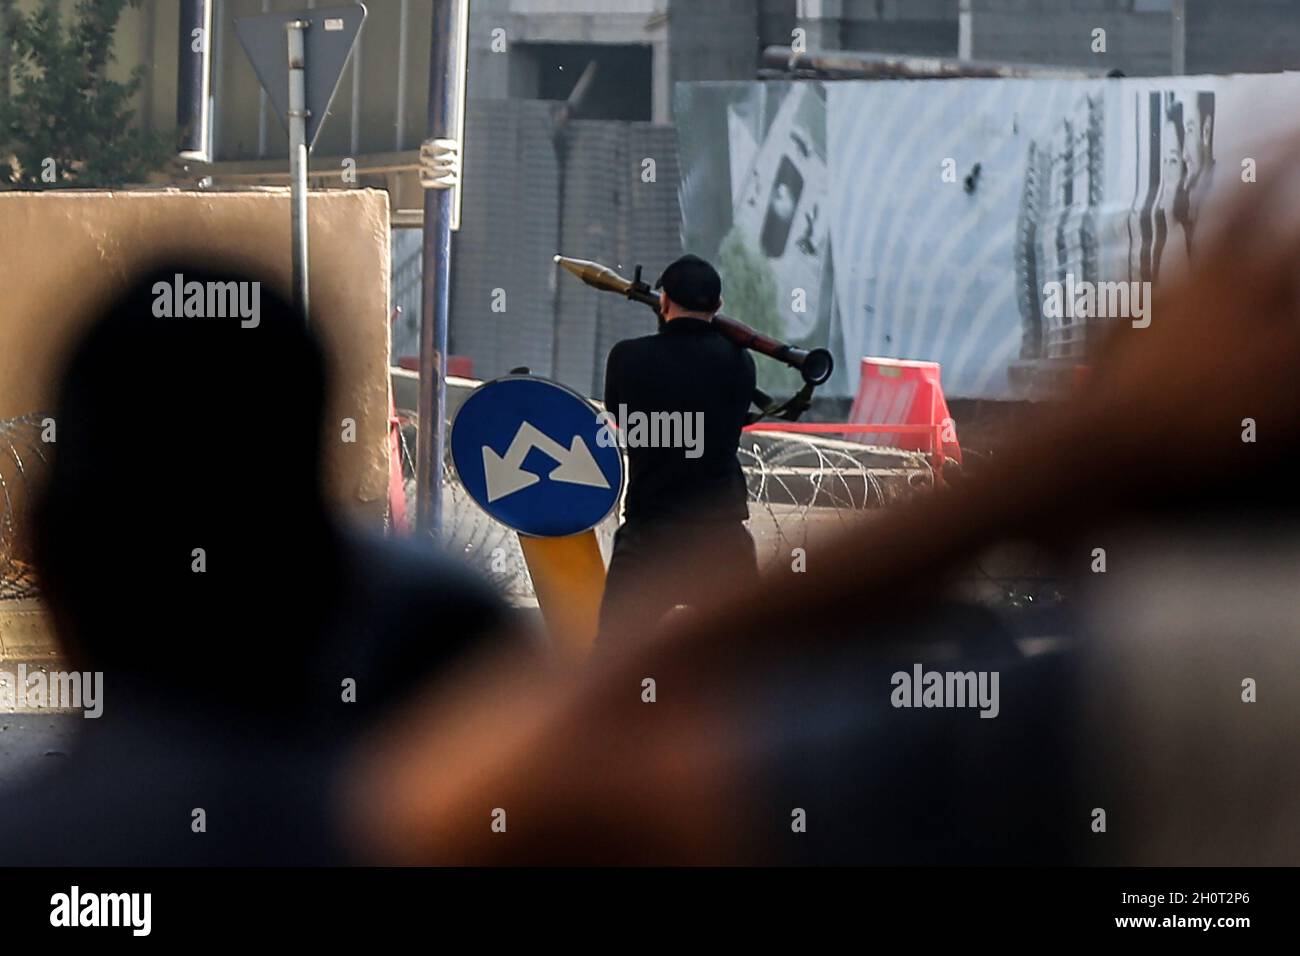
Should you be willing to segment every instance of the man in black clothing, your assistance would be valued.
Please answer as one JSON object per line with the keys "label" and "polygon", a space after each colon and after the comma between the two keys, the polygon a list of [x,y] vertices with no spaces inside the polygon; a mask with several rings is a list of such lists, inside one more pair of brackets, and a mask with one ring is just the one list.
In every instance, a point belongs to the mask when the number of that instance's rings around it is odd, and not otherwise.
{"label": "man in black clothing", "polygon": [[755,387],[755,365],[749,353],[723,336],[710,321],[722,305],[720,276],[708,262],[689,254],[672,263],[659,278],[661,326],[657,334],[619,342],[608,355],[604,397],[609,420],[620,424],[619,440],[627,449],[629,476],[624,523],[616,535],[601,613],[601,640],[607,644],[630,623],[656,621],[675,606],[693,604],[710,580],[706,569],[693,566],[692,555],[702,541],[725,551],[729,568],[757,574],[753,542],[743,524],[748,516],[746,482],[735,454]]}

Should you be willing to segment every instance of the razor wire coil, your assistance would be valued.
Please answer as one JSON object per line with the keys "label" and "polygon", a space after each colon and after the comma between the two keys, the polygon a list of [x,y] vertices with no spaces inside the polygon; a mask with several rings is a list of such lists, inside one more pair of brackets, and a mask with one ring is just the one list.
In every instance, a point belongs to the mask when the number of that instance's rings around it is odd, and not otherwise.
{"label": "razor wire coil", "polygon": [[47,418],[43,413],[32,413],[15,418],[0,420],[0,600],[13,600],[34,596],[37,592],[35,570],[30,556],[31,536],[29,529],[35,491],[49,464],[48,447],[41,434]]}
{"label": "razor wire coil", "polygon": [[[843,523],[865,511],[886,506],[934,484],[934,474],[922,453],[864,445],[817,436],[759,431],[746,433],[738,454],[749,492],[750,527],[761,561],[773,560],[804,543],[813,526]],[[30,558],[30,506],[38,483],[49,464],[49,449],[40,437],[45,416],[35,413],[0,422],[0,601],[36,596],[36,577]],[[527,603],[535,597],[517,535],[480,509],[457,478],[448,458],[443,463],[441,544],[489,579],[508,600]],[[414,451],[410,437],[416,424],[414,413],[401,415],[407,426],[399,430],[408,515],[415,514]],[[596,528],[606,555],[618,524],[617,510]]]}
{"label": "razor wire coil", "polygon": [[[750,518],[748,524],[755,541],[760,563],[775,560],[804,543],[814,526],[846,524],[864,511],[888,506],[934,484],[934,473],[925,454],[815,436],[761,431],[746,433],[738,453],[748,490]],[[485,513],[468,494],[447,457],[443,460],[442,544],[491,580],[498,590],[513,601],[536,600],[517,534]],[[401,440],[408,516],[416,508],[413,450],[404,431]],[[618,523],[618,509],[596,528],[604,553],[608,555]],[[414,414],[401,413],[404,420],[414,422]]]}

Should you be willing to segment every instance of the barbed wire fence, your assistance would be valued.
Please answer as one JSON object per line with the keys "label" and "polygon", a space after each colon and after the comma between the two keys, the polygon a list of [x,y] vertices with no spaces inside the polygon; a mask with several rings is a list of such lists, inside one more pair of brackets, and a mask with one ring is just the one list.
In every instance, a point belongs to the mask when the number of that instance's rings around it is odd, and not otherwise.
{"label": "barbed wire fence", "polygon": [[[750,526],[761,563],[787,559],[792,549],[804,545],[812,532],[846,524],[864,511],[888,506],[934,485],[934,473],[925,454],[816,436],[761,431],[746,433],[738,452],[749,490]],[[457,478],[449,460],[443,460],[443,544],[493,581],[498,590],[516,603],[536,599],[516,533],[487,515],[473,500]],[[399,413],[408,426],[403,428],[401,445],[408,515],[414,515],[416,504],[413,460],[415,421],[411,413]],[[607,555],[618,523],[617,511],[595,529]]]}
{"label": "barbed wire fence", "polygon": [[47,416],[39,412],[16,418],[0,420],[0,601],[33,597],[38,591],[31,555],[32,538],[31,519],[34,496],[49,464],[49,447],[42,439],[42,432]]}
{"label": "barbed wire fence", "polygon": [[[806,546],[813,534],[831,534],[868,515],[934,489],[937,478],[926,453],[816,435],[758,431],[745,433],[738,452],[749,490],[749,526],[761,565],[789,564],[794,549]],[[488,516],[469,496],[448,462],[444,462],[443,519],[445,545],[492,580],[500,592],[515,603],[530,603],[536,599],[516,533]],[[1013,608],[1058,605],[1064,600],[1058,578],[1039,559],[995,552],[972,561],[948,582],[963,597],[985,604]],[[402,452],[406,464],[408,513],[414,515],[416,490],[413,477],[414,426],[404,437]],[[614,513],[596,529],[607,556],[619,521]]]}
{"label": "barbed wire fence", "polygon": [[832,531],[861,516],[862,512],[883,508],[934,487],[935,475],[924,453],[797,433],[755,431],[743,435],[739,456],[749,489],[750,525],[761,563],[788,557],[792,549],[805,545],[813,532]]}
{"label": "barbed wire fence", "polygon": [[[804,546],[813,532],[833,531],[867,512],[889,506],[934,487],[935,477],[925,454],[817,436],[760,431],[746,433],[738,451],[750,495],[750,526],[762,564],[789,559],[793,549]],[[49,465],[51,447],[41,440],[45,414],[36,413],[0,421],[0,602],[34,597],[39,594],[31,553],[33,539],[31,513],[35,493]],[[536,600],[517,535],[479,509],[457,478],[449,462],[443,462],[443,545],[486,577],[511,601],[524,604]],[[998,594],[998,602],[1017,605],[1041,599],[1057,602],[1053,581],[1026,578],[1023,573],[998,573],[976,563],[974,573]],[[409,515],[415,511],[414,452],[415,421],[409,415],[401,443]],[[614,513],[596,529],[607,555],[619,520]]]}

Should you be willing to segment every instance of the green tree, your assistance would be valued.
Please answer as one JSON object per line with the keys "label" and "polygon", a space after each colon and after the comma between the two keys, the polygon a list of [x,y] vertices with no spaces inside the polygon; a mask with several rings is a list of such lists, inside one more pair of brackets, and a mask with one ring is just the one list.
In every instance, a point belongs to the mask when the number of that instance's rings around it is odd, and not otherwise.
{"label": "green tree", "polygon": [[0,105],[0,184],[23,188],[87,187],[102,188],[144,182],[149,174],[169,164],[175,145],[162,135],[131,127],[136,113],[132,103],[145,77],[144,66],[137,67],[125,83],[107,78],[118,21],[127,5],[138,6],[141,0],[78,0],[70,16],[61,18],[59,0],[45,0],[31,13],[18,12],[15,0],[0,0],[0,37],[11,72],[12,86]]}
{"label": "green tree", "polygon": [[[784,340],[787,334],[786,325],[779,310],[776,278],[768,261],[752,247],[740,229],[733,228],[720,245],[718,269],[723,281],[724,312],[758,331]],[[798,372],[778,362],[761,357],[756,357],[757,385],[765,391],[774,394],[797,390],[803,383]]]}

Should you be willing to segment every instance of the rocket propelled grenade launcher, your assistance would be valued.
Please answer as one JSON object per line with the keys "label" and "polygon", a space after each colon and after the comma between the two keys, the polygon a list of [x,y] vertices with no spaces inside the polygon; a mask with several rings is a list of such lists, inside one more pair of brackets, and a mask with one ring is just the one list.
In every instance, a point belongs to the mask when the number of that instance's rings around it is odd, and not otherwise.
{"label": "rocket propelled grenade launcher", "polygon": [[[833,357],[828,350],[821,348],[809,350],[800,349],[763,334],[738,321],[718,313],[711,321],[730,340],[741,347],[750,349],[799,370],[808,388],[824,384],[833,373]],[[637,266],[634,280],[627,279],[608,267],[592,261],[576,259],[555,255],[554,261],[588,285],[599,290],[614,292],[649,306],[658,313],[660,298],[641,278],[641,267]]]}

